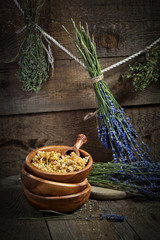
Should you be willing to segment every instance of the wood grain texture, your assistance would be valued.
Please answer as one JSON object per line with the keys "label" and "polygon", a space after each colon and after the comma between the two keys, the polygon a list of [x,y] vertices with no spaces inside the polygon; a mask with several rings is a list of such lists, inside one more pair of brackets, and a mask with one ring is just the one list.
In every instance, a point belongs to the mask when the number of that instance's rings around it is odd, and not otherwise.
{"label": "wood grain texture", "polygon": [[25,187],[32,193],[37,194],[43,196],[61,196],[74,194],[83,191],[86,187],[88,182],[86,178],[84,181],[74,184],[63,183],[52,181],[51,181],[37,177],[29,172],[27,170],[25,166],[24,165],[21,169],[21,180]]}
{"label": "wood grain texture", "polygon": [[0,235],[1,240],[10,240],[15,239],[20,240],[24,239],[25,240],[33,239],[38,240],[50,240],[50,236],[48,230],[44,221],[40,221],[37,225],[37,220],[26,221],[28,220],[21,220],[18,218],[25,217],[42,217],[42,214],[38,213],[29,205],[24,196],[22,185],[20,181],[19,180],[19,175],[10,178],[6,178],[0,181],[0,217]]}
{"label": "wood grain texture", "polygon": [[[56,46],[52,44],[53,53],[55,58],[55,69],[53,77],[50,75],[47,83],[43,85],[39,93],[30,93],[22,91],[22,86],[16,75],[18,68],[17,63],[6,64],[5,61],[15,56],[23,39],[24,33],[18,35],[14,32],[24,26],[22,15],[15,5],[13,1],[7,0],[1,0],[0,29],[1,36],[0,43],[0,65],[0,126],[1,136],[0,140],[1,158],[1,162],[2,166],[0,172],[1,177],[19,173],[21,167],[27,154],[38,147],[49,145],[73,145],[75,137],[81,132],[87,135],[88,141],[84,149],[92,155],[95,161],[110,161],[112,157],[111,151],[106,150],[98,140],[97,136],[95,119],[94,118],[84,122],[83,117],[89,112],[95,110],[95,98],[93,88],[87,73],[82,67]],[[114,0],[110,1],[98,0],[92,0],[86,1],[82,0],[71,0],[67,1],[61,0],[49,0],[45,4],[42,10],[40,21],[40,25],[57,40],[73,53],[77,54],[68,37],[61,25],[64,24],[70,32],[73,29],[70,21],[71,16],[77,23],[82,20],[82,23],[88,22],[90,32],[94,33],[97,46],[97,52],[102,68],[106,67],[143,48],[159,37],[160,31],[160,4],[159,0],[149,1],[151,0],[131,0],[129,3],[124,0]],[[160,161],[159,146],[159,120],[160,86],[159,81],[143,92],[134,93],[131,81],[118,85],[117,82],[120,78],[127,68],[128,63],[105,74],[105,80],[110,90],[121,105],[129,107],[126,111],[139,135],[151,148],[151,153],[156,161]],[[19,0],[20,4],[23,4],[23,0]],[[143,60],[142,56],[137,60]]]}
{"label": "wood grain texture", "polygon": [[74,194],[61,196],[43,196],[31,193],[28,189],[24,187],[24,192],[25,196],[30,204],[36,209],[41,210],[50,210],[62,213],[70,213],[80,208],[88,199],[90,195],[91,187],[89,183],[88,182],[86,188],[82,191]]}
{"label": "wood grain texture", "polygon": [[[48,9],[50,8],[52,19],[55,21],[70,21],[70,17],[73,15],[73,19],[75,18],[80,20],[85,19],[85,21],[98,21],[97,18],[102,22],[106,19],[108,22],[115,21],[121,22],[122,21],[137,21],[144,20],[142,21],[149,20],[160,20],[159,14],[160,8],[159,10],[160,4],[158,0],[152,2],[149,0],[145,0],[145,5],[143,0],[138,1],[132,0],[130,2],[130,4],[126,4],[126,0],[115,0],[111,1],[97,0],[88,0],[87,2],[84,0],[78,1],[80,0],[72,0],[65,2],[63,0],[57,1],[59,0],[54,0],[55,6],[52,4],[53,0],[49,1]],[[69,5],[71,8],[67,9]],[[67,11],[64,10],[69,10]]]}
{"label": "wood grain texture", "polygon": [[[91,110],[82,111],[74,111],[39,114],[34,114],[11,116],[4,116],[0,118],[1,134],[0,144],[1,156],[1,164],[0,175],[1,177],[18,174],[23,163],[28,153],[39,147],[51,145],[65,145],[72,146],[78,133],[83,133],[87,136],[88,142],[81,148],[90,153],[94,161],[102,161],[104,162],[112,160],[112,155],[110,150],[106,150],[97,138],[96,124],[95,117],[86,121],[83,121],[83,117]],[[134,128],[135,128],[140,138],[150,147],[152,156],[155,161],[160,161],[159,142],[160,137],[159,124],[160,113],[159,110],[159,106],[147,106],[136,109],[136,107],[126,109],[126,113],[130,118]]]}
{"label": "wood grain texture", "polygon": [[[98,55],[100,57],[126,56],[134,53],[145,47],[157,38],[159,37],[160,29],[160,5],[158,0],[151,1],[147,0],[144,5],[144,0],[139,1],[135,0],[130,1],[130,4],[123,0],[119,1],[117,0],[113,0],[109,2],[95,0],[93,1],[76,0],[64,1],[50,0],[43,7],[41,15],[40,24],[44,29],[47,32],[72,52],[76,54],[76,52],[70,40],[61,25],[65,25],[69,31],[73,31],[70,18],[73,18],[78,24],[79,20],[83,23],[88,22],[90,32],[94,34],[96,38]],[[2,24],[2,37],[1,41],[3,46],[0,51],[4,59],[9,58],[18,52],[19,39],[21,39],[21,34],[16,36],[15,31],[21,28],[24,24],[22,15],[13,2],[2,0],[2,13],[0,20]],[[66,53],[65,53],[53,44],[52,47],[55,59],[70,59]],[[118,44],[110,44],[115,41]],[[23,7],[23,1],[20,2]]]}
{"label": "wood grain texture", "polygon": [[[27,113],[59,111],[73,110],[95,108],[95,93],[87,72],[79,64],[74,61],[66,60],[60,60],[55,62],[55,71],[53,77],[50,77],[46,83],[42,87],[39,93],[34,93],[22,91],[22,86],[15,74],[17,70],[16,65],[11,64],[9,69],[5,64],[1,70],[0,87],[0,115],[21,114]],[[151,104],[156,104],[160,102],[160,86],[159,81],[142,92],[135,92],[131,81],[120,83],[122,84],[117,84],[117,82],[125,71],[127,64],[115,69],[105,74],[105,80],[107,85],[114,96],[119,103],[124,106],[131,106]],[[116,58],[112,59],[100,59],[100,60],[102,66],[109,66],[123,58]]]}
{"label": "wood grain texture", "polygon": [[[67,1],[61,0],[48,0],[48,3],[43,6],[41,16],[42,20],[47,14],[50,22],[50,19],[56,22],[66,22],[70,21],[70,18],[77,19],[77,21],[83,20],[88,21],[94,22],[99,20],[96,19],[99,18],[100,22],[106,21],[105,19],[109,22],[115,21],[120,22],[131,21],[156,21],[160,20],[160,4],[158,0],[150,1],[151,0],[146,0],[144,5],[144,0],[130,0],[130,4],[127,4],[125,0],[114,0],[107,2],[103,0],[88,0],[87,2],[84,0],[71,0]],[[5,17],[7,13],[3,12],[8,10],[8,14],[14,16],[18,23],[21,19],[18,19],[21,15],[20,11],[19,11],[14,3],[8,0],[1,0],[1,6],[2,12]],[[19,0],[20,5],[23,7],[23,0]],[[46,23],[48,19],[45,18]],[[44,23],[44,21],[41,22]]]}
{"label": "wood grain texture", "polygon": [[[1,223],[0,226],[2,240],[23,239],[28,239],[26,240],[35,239],[35,240],[42,239],[51,240],[51,239],[74,240],[87,240],[85,239],[94,240],[108,239],[111,240],[159,240],[160,228],[160,203],[156,201],[144,201],[133,198],[132,199],[112,201],[103,201],[89,200],[77,211],[70,215],[71,219],[70,220],[64,219],[56,219],[48,221],[22,220],[18,219],[18,217],[42,217],[42,215],[36,211],[29,205],[24,197],[22,185],[19,180],[19,175],[6,178],[0,180],[1,189],[0,190],[1,195],[0,202]],[[106,220],[99,220],[99,214],[107,215],[114,214],[121,216],[122,215],[126,217],[125,222],[110,222]],[[90,221],[86,221],[90,214],[92,214]],[[75,219],[76,216],[81,216],[83,219]],[[44,216],[50,216],[48,213]]]}
{"label": "wood grain texture", "polygon": [[[99,240],[103,239],[116,240],[115,234],[114,233],[110,226],[110,225],[107,221],[95,220],[91,221],[93,220],[88,221],[75,219],[74,220],[64,221],[55,221],[57,222],[48,221],[48,225],[51,235],[53,239],[72,240]],[[79,210],[75,212],[75,216],[79,215],[85,218],[88,218],[90,214],[99,218],[99,214],[101,213],[101,209],[100,209],[97,201],[93,200],[88,200],[87,203],[82,206]]]}
{"label": "wood grain texture", "polygon": [[[101,209],[102,207],[105,213],[108,209],[116,214],[121,214],[126,217],[128,223],[139,237],[139,238],[136,239],[153,240],[157,240],[159,239],[160,229],[160,220],[159,222],[160,216],[160,203],[155,201],[150,201],[144,200],[146,201],[140,201],[131,199],[129,200],[112,201],[106,202],[102,202],[100,203]],[[128,238],[123,238],[126,239]]]}
{"label": "wood grain texture", "polygon": [[[131,240],[139,240],[141,239],[136,232],[134,228],[128,223],[128,218],[126,222],[125,220],[123,223],[110,222],[110,225],[115,234],[117,240],[122,240],[120,239],[126,240],[130,239]],[[100,209],[101,209],[103,214],[105,215],[106,213],[107,215],[114,214],[120,216],[128,217],[124,214],[126,213],[122,213],[120,207],[118,209],[117,205],[122,206],[120,204],[122,200],[118,200],[118,201],[98,201]],[[114,203],[114,202],[118,202],[117,203],[116,207]],[[130,200],[125,200],[126,202]],[[145,240],[144,238],[143,240]]]}
{"label": "wood grain texture", "polygon": [[[102,23],[98,16],[98,19],[92,22],[87,21],[90,33],[94,35],[97,49],[97,54],[99,58],[105,57],[106,58],[113,57],[128,56],[133,54],[144,48],[149,45],[154,41],[159,38],[160,31],[160,27],[159,25],[160,21],[140,21],[135,24],[135,22],[117,22],[116,20],[113,22],[107,21],[105,17]],[[80,56],[69,38],[67,33],[64,32],[62,25],[64,25],[71,34],[73,31],[73,25],[69,22],[65,23],[61,22],[55,23],[53,20],[53,26],[51,23],[48,33],[50,35],[77,57],[80,58]],[[57,59],[71,59],[71,57],[69,56],[58,47],[54,44],[52,44],[52,49],[56,60]],[[82,24],[86,25],[85,24],[85,20],[83,20]],[[76,21],[77,25],[80,23]],[[56,32],[58,28],[58,33]]]}

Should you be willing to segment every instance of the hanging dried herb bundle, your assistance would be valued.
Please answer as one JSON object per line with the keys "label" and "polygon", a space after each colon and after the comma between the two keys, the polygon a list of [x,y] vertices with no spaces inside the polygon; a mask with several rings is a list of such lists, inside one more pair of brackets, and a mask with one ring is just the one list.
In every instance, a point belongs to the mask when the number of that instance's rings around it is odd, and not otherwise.
{"label": "hanging dried herb bundle", "polygon": [[23,83],[23,90],[30,91],[38,92],[41,88],[41,84],[47,80],[48,76],[47,72],[48,70],[48,65],[45,57],[45,53],[42,42],[39,30],[36,28],[36,24],[38,24],[39,19],[41,10],[44,0],[25,0],[24,6],[23,11],[24,9],[24,19],[26,26],[26,30],[24,42],[21,48],[20,54],[20,58],[18,63],[20,68],[18,72],[19,81]]}
{"label": "hanging dried herb bundle", "polygon": [[[106,148],[112,148],[113,154],[113,158],[114,162],[119,162],[123,163],[128,162],[134,162],[140,160],[151,160],[151,159],[148,153],[149,149],[139,138],[136,132],[133,128],[130,122],[129,118],[126,117],[124,110],[117,102],[112,94],[109,90],[106,84],[102,78],[100,81],[93,83],[99,112],[97,116],[97,124],[98,136],[100,140]],[[88,28],[86,30],[80,25],[78,30],[73,20],[75,38],[69,34],[70,38],[71,38],[73,43],[78,50],[83,59],[87,69],[91,78],[94,78],[101,75],[101,68],[97,56],[96,50],[96,46],[94,40],[90,38]]]}
{"label": "hanging dried herb bundle", "polygon": [[122,79],[127,80],[127,79],[131,79],[133,80],[133,84],[135,91],[141,90],[141,91],[145,89],[148,86],[155,82],[157,82],[160,77],[158,65],[158,62],[160,54],[160,44],[157,44],[150,50],[146,52],[146,61],[145,61],[141,63],[136,63],[133,65],[129,65],[129,70],[125,72],[122,76]]}
{"label": "hanging dried herb bundle", "polygon": [[[156,172],[160,170],[160,165],[153,162],[149,155],[149,148],[139,138],[129,119],[126,116],[123,108],[117,102],[105,83],[103,77],[97,80],[99,81],[94,81],[93,85],[96,97],[98,107],[97,122],[98,137],[101,142],[107,149],[112,147],[113,157],[113,161],[108,164],[106,163],[95,163],[88,178],[91,184],[106,187],[120,189],[129,192],[143,195],[154,196],[160,196],[151,192],[154,190],[160,190],[160,175]],[[79,52],[85,64],[91,78],[94,78],[102,75],[101,71],[101,67],[98,60],[96,50],[96,45],[93,38],[91,40],[88,29],[85,30],[83,26],[80,23],[79,30],[76,26],[73,20],[72,20],[74,28],[74,34],[73,36],[65,29],[69,35],[74,45]],[[151,171],[152,173],[154,169],[157,171],[150,175],[152,176],[146,175]],[[155,182],[154,174],[156,178]],[[147,181],[147,184],[143,183]]]}

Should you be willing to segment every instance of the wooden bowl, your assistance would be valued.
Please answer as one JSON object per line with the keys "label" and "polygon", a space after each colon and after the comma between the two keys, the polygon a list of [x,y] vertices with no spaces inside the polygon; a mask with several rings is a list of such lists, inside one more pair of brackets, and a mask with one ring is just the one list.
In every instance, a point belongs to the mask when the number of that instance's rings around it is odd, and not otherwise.
{"label": "wooden bowl", "polygon": [[86,187],[88,182],[87,179],[79,183],[68,183],[56,182],[51,180],[47,180],[33,175],[26,170],[25,165],[21,167],[21,179],[25,187],[31,192],[39,195],[48,196],[61,196],[73,194],[83,191]]}
{"label": "wooden bowl", "polygon": [[69,146],[60,146],[56,145],[58,146],[48,146],[37,149],[28,154],[25,161],[26,167],[33,175],[38,176],[44,179],[47,179],[60,182],[72,183],[76,183],[84,181],[89,174],[90,171],[92,167],[93,161],[93,160],[90,154],[85,151],[80,149],[80,156],[83,157],[89,156],[89,159],[87,165],[81,170],[73,172],[65,173],[52,173],[41,170],[35,167],[31,162],[31,161],[35,155],[38,151],[53,151],[61,153],[63,153],[63,151]]}
{"label": "wooden bowl", "polygon": [[63,213],[67,213],[72,212],[76,210],[82,206],[88,199],[90,195],[91,189],[90,185],[91,184],[87,183],[87,187],[82,191],[78,193],[64,196],[45,196],[37,195],[32,193],[24,187],[24,192],[25,196],[31,205],[35,208],[41,210],[50,210]]}

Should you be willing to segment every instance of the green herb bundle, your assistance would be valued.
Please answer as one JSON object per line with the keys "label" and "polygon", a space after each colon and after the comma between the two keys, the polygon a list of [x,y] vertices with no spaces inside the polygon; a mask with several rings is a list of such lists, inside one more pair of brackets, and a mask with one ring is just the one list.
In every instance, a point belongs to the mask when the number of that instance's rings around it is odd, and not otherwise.
{"label": "green herb bundle", "polygon": [[153,197],[160,198],[159,191],[160,193],[160,163],[154,163],[138,162],[130,164],[128,163],[124,164],[120,163],[109,162],[109,163],[98,162],[94,162],[93,165],[92,169],[88,177],[87,178],[91,185],[99,186],[124,191],[128,193],[133,195],[137,195]]}
{"label": "green herb bundle", "polygon": [[[118,103],[108,88],[102,77],[99,81],[93,82],[93,85],[96,97],[98,109],[97,120],[97,124],[98,136],[103,145],[107,148],[112,148],[114,162],[119,162],[123,163],[128,162],[132,162],[140,160],[151,160],[148,153],[149,149],[139,138],[136,132],[133,128],[129,120],[126,116],[123,109]],[[96,51],[96,45],[93,36],[91,40],[89,33],[87,25],[86,27],[86,31],[80,23],[79,30],[76,26],[73,20],[72,20],[74,28],[74,37],[65,29],[68,33],[75,47],[76,47],[85,63],[87,71],[92,79],[103,74],[101,72],[101,67],[99,63]]]}
{"label": "green herb bundle", "polygon": [[80,22],[80,24],[79,30],[76,26],[74,21],[72,20],[75,32],[75,40],[72,36],[67,30],[63,25],[63,27],[68,34],[72,41],[74,45],[77,49],[82,58],[83,59],[86,66],[86,70],[88,70],[88,72],[91,78],[101,75],[101,67],[99,63],[96,51],[96,45],[94,41],[94,37],[92,35],[92,40],[89,35],[88,25],[86,23],[86,32],[83,26],[82,27]]}
{"label": "green herb bundle", "polygon": [[96,51],[96,45],[92,36],[92,40],[89,35],[88,27],[86,25],[86,31],[80,23],[79,30],[76,26],[73,20],[72,21],[74,28],[74,34],[72,35],[65,29],[82,58],[86,66],[86,69],[93,80],[93,85],[96,97],[98,109],[97,114],[97,124],[98,138],[105,147],[107,149],[112,147],[113,157],[113,161],[109,163],[95,163],[88,178],[89,182],[94,185],[118,189],[135,194],[145,195],[153,197],[157,197],[157,191],[160,191],[160,166],[158,163],[154,163],[150,157],[148,145],[141,141],[135,130],[130,122],[129,118],[126,117],[124,110],[118,103],[108,88],[103,78],[99,77],[97,82],[97,76],[102,76],[101,70]]}
{"label": "green herb bundle", "polygon": [[41,88],[41,84],[47,80],[48,76],[47,72],[48,70],[48,65],[45,56],[45,52],[43,47],[41,38],[39,30],[36,28],[36,24],[38,24],[39,19],[41,10],[44,0],[25,0],[24,6],[23,11],[24,9],[24,19],[26,26],[26,30],[24,42],[21,48],[19,62],[18,61],[19,67],[18,75],[20,82],[24,83],[23,84],[23,90],[30,91],[38,92]]}
{"label": "green herb bundle", "polygon": [[146,61],[145,61],[141,63],[136,63],[133,65],[129,65],[129,70],[125,72],[122,76],[122,81],[123,79],[125,80],[132,79],[135,91],[141,90],[141,91],[145,89],[148,86],[155,82],[157,82],[160,77],[158,65],[158,62],[160,54],[160,44],[157,44],[151,49],[146,52]]}

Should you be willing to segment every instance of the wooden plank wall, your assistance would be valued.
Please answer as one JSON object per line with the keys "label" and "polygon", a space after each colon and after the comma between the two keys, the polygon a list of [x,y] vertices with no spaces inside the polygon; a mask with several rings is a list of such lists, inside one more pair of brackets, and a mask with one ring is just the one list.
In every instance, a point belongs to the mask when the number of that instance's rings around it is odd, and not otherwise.
{"label": "wooden plank wall", "polygon": [[[20,45],[25,34],[17,34],[14,32],[24,26],[22,15],[15,5],[13,1],[7,0],[1,0],[0,29],[1,36],[0,41],[0,120],[1,131],[0,138],[1,161],[0,177],[18,174],[20,167],[24,161],[26,155],[35,148],[46,145],[72,145],[78,133],[82,133],[86,134],[88,138],[88,143],[82,148],[91,153],[95,161],[111,161],[111,151],[104,148],[97,138],[96,126],[96,122],[94,118],[84,121],[83,118],[87,113],[95,110],[95,101],[93,88],[87,73],[82,67],[56,46],[52,43],[52,48],[55,61],[55,69],[52,77],[51,71],[47,83],[43,85],[39,93],[30,93],[22,91],[22,86],[16,75],[18,68],[17,63],[5,63],[17,54]],[[74,54],[78,56],[62,26],[65,25],[68,30],[72,32],[71,16],[78,24],[79,20],[83,23],[88,22],[90,32],[94,34],[97,45],[97,52],[102,68],[106,67],[142,49],[157,39],[160,35],[160,0],[140,0],[71,0],[67,1],[63,0],[47,0],[43,8],[40,21],[41,27],[57,40],[61,44]],[[112,92],[121,105],[125,107],[126,111],[139,135],[150,146],[152,156],[156,161],[160,161],[159,142],[160,131],[159,120],[160,86],[158,82],[142,92],[135,93],[130,80],[118,86],[117,82],[127,68],[128,63],[104,74],[106,82]],[[22,4],[23,0],[18,0]]]}

